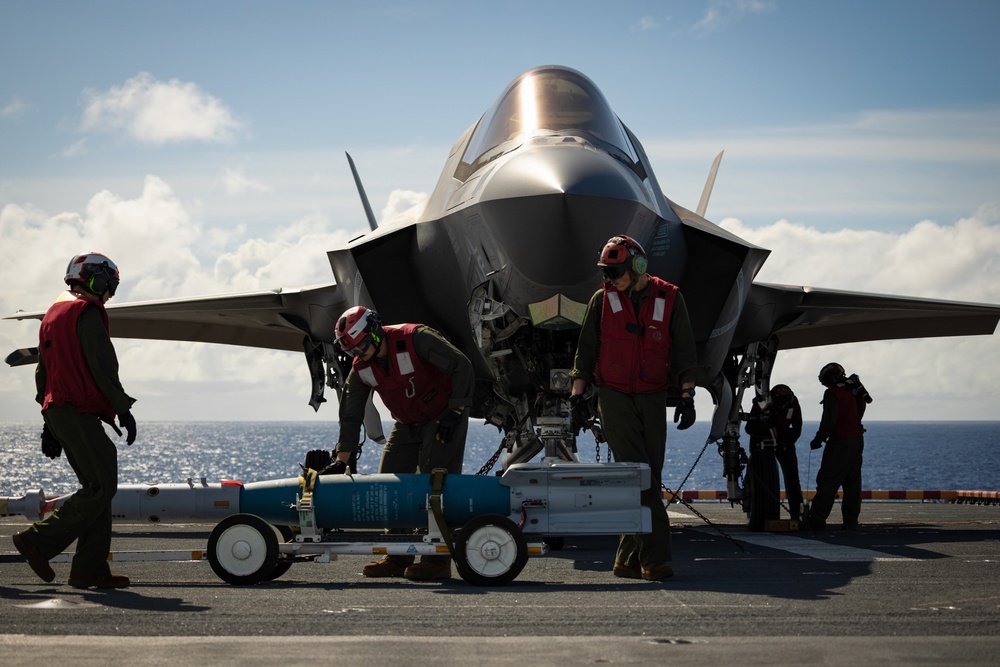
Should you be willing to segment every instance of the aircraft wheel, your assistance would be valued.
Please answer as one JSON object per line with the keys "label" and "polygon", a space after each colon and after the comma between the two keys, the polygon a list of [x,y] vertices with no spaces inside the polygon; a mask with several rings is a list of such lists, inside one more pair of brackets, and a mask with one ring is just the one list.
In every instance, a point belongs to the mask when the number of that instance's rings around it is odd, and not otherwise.
{"label": "aircraft wheel", "polygon": [[[267,576],[266,580],[274,580],[285,574],[291,568],[292,561],[287,559],[279,552],[277,563],[271,573]],[[280,538],[279,543],[286,543],[294,540],[294,533],[291,527],[286,525],[281,525],[272,527],[278,532]]]}
{"label": "aircraft wheel", "polygon": [[213,529],[208,542],[208,559],[213,570],[222,580],[235,585],[252,585],[271,578],[272,573],[278,563],[278,533],[274,527],[255,515],[240,514],[228,517],[222,521]]}
{"label": "aircraft wheel", "polygon": [[521,530],[508,518],[496,515],[483,515],[472,519],[460,530],[455,543],[454,554],[457,570],[464,580],[471,584],[481,586],[497,586],[504,585],[516,578],[526,563],[528,556],[527,543]]}
{"label": "aircraft wheel", "polygon": [[748,529],[752,531],[763,531],[767,520],[780,518],[780,481],[777,461],[772,448],[765,448],[751,452],[747,467],[746,482],[745,486],[748,494]]}
{"label": "aircraft wheel", "polygon": [[547,535],[543,536],[543,540],[547,545],[550,551],[562,551],[565,545],[565,536],[557,536]]}

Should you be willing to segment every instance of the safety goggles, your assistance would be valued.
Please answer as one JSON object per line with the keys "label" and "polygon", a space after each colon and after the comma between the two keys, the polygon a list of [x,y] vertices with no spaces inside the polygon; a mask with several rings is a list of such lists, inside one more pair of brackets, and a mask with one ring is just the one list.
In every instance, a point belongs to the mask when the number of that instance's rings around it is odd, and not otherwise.
{"label": "safety goggles", "polygon": [[614,265],[606,265],[602,267],[603,273],[606,279],[610,281],[615,281],[622,277],[627,271],[625,264],[616,264]]}
{"label": "safety goggles", "polygon": [[356,346],[344,350],[345,354],[354,357],[363,357],[371,346],[371,337],[366,335]]}

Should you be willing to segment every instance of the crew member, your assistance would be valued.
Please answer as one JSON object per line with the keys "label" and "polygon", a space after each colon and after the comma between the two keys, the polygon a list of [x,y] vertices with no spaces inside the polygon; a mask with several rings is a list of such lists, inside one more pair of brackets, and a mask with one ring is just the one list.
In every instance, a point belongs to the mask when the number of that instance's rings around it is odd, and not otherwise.
{"label": "crew member", "polygon": [[842,513],[844,530],[858,530],[861,505],[863,448],[864,444],[862,419],[867,405],[873,401],[856,374],[846,377],[845,369],[838,363],[829,363],[822,368],[818,377],[821,384],[826,387],[822,401],[823,411],[818,431],[809,446],[814,450],[827,444],[817,476],[815,497],[810,509],[806,524],[812,530],[824,530],[839,488],[843,487]]}
{"label": "crew member", "polygon": [[772,441],[774,448],[774,453],[782,471],[791,519],[797,521],[800,517],[803,497],[800,483],[795,445],[802,432],[802,415],[799,402],[788,385],[779,384],[770,389],[770,399],[763,407],[755,400],[745,428],[750,437],[751,457],[767,441]]}
{"label": "crew member", "polygon": [[[379,473],[428,473],[437,468],[444,468],[450,473],[461,474],[469,419],[468,408],[472,402],[474,387],[474,369],[467,357],[435,329],[419,324],[382,325],[378,312],[358,305],[346,311],[337,322],[336,333],[340,347],[354,358],[346,380],[339,415],[339,437],[332,469],[320,473],[345,472],[352,455],[356,455],[366,406],[372,390],[376,391],[393,416],[395,423],[388,437],[378,469]],[[425,556],[416,564],[412,556],[386,556],[363,567],[363,575],[369,577],[401,576],[413,580],[436,580],[451,578],[451,564],[449,556]]]}
{"label": "crew member", "polygon": [[681,388],[674,419],[680,429],[689,428],[695,421],[695,384],[703,372],[698,366],[694,339],[684,299],[676,286],[647,273],[647,260],[641,245],[628,236],[613,236],[600,251],[598,264],[607,280],[589,301],[581,331],[574,363],[571,396],[574,428],[580,428],[590,417],[585,391],[589,382],[597,385],[597,401],[603,430],[616,461],[647,463],[651,470],[652,486],[641,492],[641,503],[651,510],[652,534],[621,535],[613,569],[614,576],[658,581],[673,575],[672,556],[668,516],[661,498],[661,482],[667,432],[666,417],[668,391],[675,376]]}
{"label": "crew member", "polygon": [[46,518],[12,537],[15,546],[38,576],[48,583],[56,577],[48,561],[77,541],[68,581],[75,588],[124,588],[130,584],[128,576],[111,573],[108,563],[112,530],[111,504],[118,487],[117,449],[100,422],[107,422],[120,434],[112,419],[117,416],[120,426],[127,431],[127,445],[134,443],[137,426],[130,409],[135,400],[125,393],[118,376],[119,363],[109,335],[109,320],[104,304],[114,295],[119,283],[119,270],[106,256],[92,252],[74,257],[69,263],[64,279],[69,288],[47,311],[40,324],[38,365],[36,371],[36,399],[40,404],[43,418],[42,451],[53,460],[64,452],[82,487]]}

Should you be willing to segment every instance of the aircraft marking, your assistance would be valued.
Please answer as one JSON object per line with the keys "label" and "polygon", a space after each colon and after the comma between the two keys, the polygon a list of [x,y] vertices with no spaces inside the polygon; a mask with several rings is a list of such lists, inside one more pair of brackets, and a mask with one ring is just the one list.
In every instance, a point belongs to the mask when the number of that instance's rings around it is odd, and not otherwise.
{"label": "aircraft marking", "polygon": [[[869,549],[841,544],[834,544],[820,540],[769,533],[748,533],[733,537],[739,541],[829,562],[875,562],[882,561],[905,562],[918,562],[919,559],[889,554]],[[712,529],[700,527],[695,530],[708,531]]]}

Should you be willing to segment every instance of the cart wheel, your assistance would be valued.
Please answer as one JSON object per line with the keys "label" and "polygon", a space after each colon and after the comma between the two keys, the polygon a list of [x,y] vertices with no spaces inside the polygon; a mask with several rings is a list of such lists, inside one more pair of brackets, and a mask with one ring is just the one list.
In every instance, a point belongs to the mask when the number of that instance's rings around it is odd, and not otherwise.
{"label": "cart wheel", "polygon": [[516,578],[526,564],[528,556],[527,543],[520,529],[508,518],[496,515],[483,515],[472,519],[460,530],[455,544],[454,555],[458,571],[464,580],[471,584],[481,586],[495,586],[504,585]]}
{"label": "cart wheel", "polygon": [[251,585],[269,579],[278,562],[278,534],[272,526],[256,515],[240,514],[225,518],[213,530],[208,541],[208,559],[214,572],[225,582],[236,585]]}

